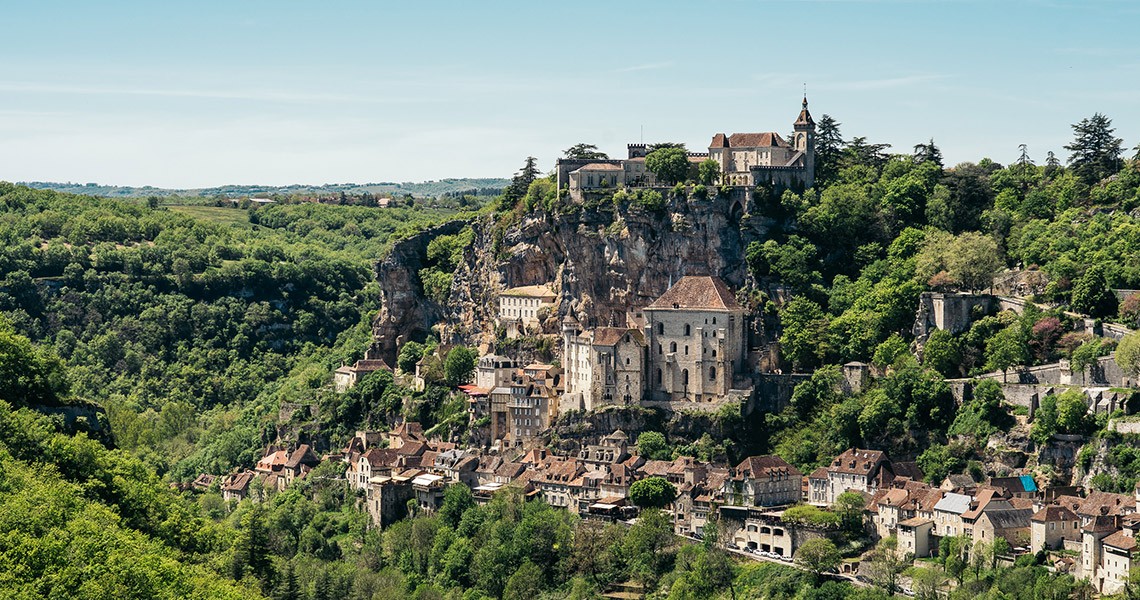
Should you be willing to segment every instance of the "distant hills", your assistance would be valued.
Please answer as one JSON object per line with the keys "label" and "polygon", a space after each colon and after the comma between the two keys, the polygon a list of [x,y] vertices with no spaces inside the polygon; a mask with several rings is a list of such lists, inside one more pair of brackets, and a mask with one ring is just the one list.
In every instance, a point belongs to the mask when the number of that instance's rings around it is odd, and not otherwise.
{"label": "distant hills", "polygon": [[448,178],[424,182],[384,182],[359,184],[351,183],[315,185],[296,184],[285,186],[238,185],[191,189],[169,189],[150,186],[137,187],[105,185],[95,183],[19,182],[20,184],[39,189],[47,189],[68,193],[106,197],[126,198],[156,196],[211,197],[242,197],[260,195],[328,194],[333,193],[360,194],[367,193],[398,196],[409,194],[418,197],[437,197],[444,194],[468,193],[498,193],[510,183],[510,179],[494,178]]}

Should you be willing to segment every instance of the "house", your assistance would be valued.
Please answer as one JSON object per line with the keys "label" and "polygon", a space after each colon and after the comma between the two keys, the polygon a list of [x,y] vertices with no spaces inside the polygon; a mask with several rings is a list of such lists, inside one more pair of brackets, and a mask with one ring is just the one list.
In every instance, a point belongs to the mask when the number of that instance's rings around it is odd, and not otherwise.
{"label": "house", "polygon": [[794,504],[800,499],[801,491],[802,473],[778,456],[766,455],[747,457],[731,471],[731,477],[726,479],[725,497],[733,499],[733,503],[738,503],[748,506],[776,506]]}
{"label": "house", "polygon": [[810,504],[818,506],[827,506],[831,504],[828,493],[829,483],[829,477],[827,467],[820,467],[807,476],[807,486],[808,492],[805,500]]}
{"label": "house", "polygon": [[988,543],[992,543],[997,538],[1005,538],[1013,548],[1024,547],[1030,543],[1032,510],[1027,508],[992,508],[988,510],[983,510],[975,522],[973,528],[973,539]]}
{"label": "house", "polygon": [[413,442],[427,442],[421,423],[404,421],[388,433],[388,447],[394,449],[398,449],[406,443]]}
{"label": "house", "polygon": [[562,321],[563,347],[563,392],[559,402],[559,411],[592,410],[613,404],[628,405],[640,403],[644,396],[646,364],[646,347],[644,334],[636,328],[603,327],[585,331],[572,315],[567,315]]}
{"label": "house", "polygon": [[214,475],[206,474],[201,474],[195,478],[191,484],[191,488],[197,491],[206,491],[212,486],[216,478]]}
{"label": "house", "polygon": [[834,504],[839,495],[847,491],[854,491],[872,495],[880,487],[893,479],[890,462],[885,453],[881,451],[854,448],[846,451],[834,459],[826,469],[828,477],[822,504],[829,505]]}
{"label": "house", "polygon": [[962,515],[970,509],[973,500],[971,496],[954,493],[946,493],[935,505],[932,510],[934,517],[934,535],[942,537],[961,535],[964,533],[964,525]]}
{"label": "house", "polygon": [[312,450],[308,444],[300,444],[289,456],[282,469],[284,485],[289,486],[297,479],[301,478],[315,467],[321,463],[320,459]]}
{"label": "house", "polygon": [[619,463],[629,458],[628,445],[628,436],[620,429],[601,439],[599,444],[585,446],[579,453],[579,457],[583,462],[598,464],[614,464]]}
{"label": "house", "polygon": [[446,483],[444,476],[435,474],[421,472],[411,479],[411,486],[417,506],[422,510],[430,513],[437,511],[442,504]]}
{"label": "house", "polygon": [[239,501],[249,497],[250,487],[257,475],[256,471],[246,470],[240,472],[229,475],[223,481],[221,485],[222,496],[225,501]]}
{"label": "house", "polygon": [[367,482],[366,503],[367,509],[372,522],[376,526],[382,528],[406,516],[408,501],[414,497],[410,478],[401,476],[397,474],[372,476]]}
{"label": "house", "polygon": [[542,309],[548,309],[554,305],[557,298],[548,285],[533,285],[511,288],[502,292],[499,297],[499,324],[506,328],[507,337],[511,340],[522,335],[529,329],[534,329],[540,327],[540,318]]}
{"label": "house", "polygon": [[917,516],[898,522],[897,529],[898,548],[902,551],[911,553],[916,557],[930,557],[933,552],[932,540],[934,527],[934,520]]}
{"label": "house", "polygon": [[363,359],[356,361],[353,366],[343,365],[334,371],[334,384],[335,390],[339,393],[343,393],[352,388],[362,379],[366,376],[374,372],[383,370],[391,372],[393,370],[381,359]]}
{"label": "house", "polygon": [[1003,496],[1010,498],[1036,498],[1039,494],[1039,490],[1032,476],[1028,475],[1022,475],[1013,477],[991,478],[988,486],[1000,490]]}
{"label": "house", "polygon": [[[777,132],[714,134],[706,152],[689,152],[687,156],[692,167],[709,159],[718,165],[720,184],[750,188],[762,185],[782,189],[806,189],[814,186],[816,128],[805,97],[793,126],[792,138],[787,141]],[[645,167],[646,156],[653,148],[643,143],[627,144],[627,159],[559,159],[555,166],[555,179],[558,190],[567,189],[574,200],[581,201],[586,193],[597,193],[623,186],[657,185],[656,176]]]}
{"label": "house", "polygon": [[1031,533],[1030,550],[1037,551],[1044,549],[1059,549],[1063,547],[1066,540],[1079,541],[1081,536],[1079,528],[1080,524],[1079,517],[1072,511],[1062,505],[1049,505],[1042,508],[1031,517]]}
{"label": "house", "polygon": [[744,333],[744,311],[724,282],[717,277],[705,276],[684,276],[643,311],[646,317],[645,338],[649,358],[648,397],[653,400],[706,402],[724,398],[733,387],[736,374],[743,371],[745,354]]}
{"label": "house", "polygon": [[1121,592],[1126,588],[1132,568],[1136,563],[1137,553],[1137,544],[1135,536],[1135,529],[1127,526],[1112,533],[1101,540],[1101,558],[1094,581],[1098,582],[1098,590],[1105,594],[1111,594]]}

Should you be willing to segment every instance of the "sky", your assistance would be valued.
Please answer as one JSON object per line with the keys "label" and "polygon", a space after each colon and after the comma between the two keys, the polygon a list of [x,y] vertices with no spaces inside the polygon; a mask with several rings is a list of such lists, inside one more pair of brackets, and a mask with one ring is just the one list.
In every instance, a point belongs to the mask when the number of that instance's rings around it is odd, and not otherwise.
{"label": "sky", "polygon": [[563,150],[579,142],[594,143],[612,156],[624,156],[626,142],[674,141],[702,150],[716,132],[790,131],[806,85],[812,115],[837,118],[844,137],[862,136],[903,153],[933,137],[949,165],[983,158],[1012,163],[1022,142],[1039,164],[1051,149],[1064,160],[1072,124],[1099,111],[1111,117],[1127,149],[1140,143],[1140,3],[1129,0],[789,0],[509,2],[424,0],[396,2],[307,1],[81,2],[7,2],[0,45],[0,179],[190,188],[232,184],[270,185],[429,180],[451,177],[510,177],[531,154],[548,170]]}

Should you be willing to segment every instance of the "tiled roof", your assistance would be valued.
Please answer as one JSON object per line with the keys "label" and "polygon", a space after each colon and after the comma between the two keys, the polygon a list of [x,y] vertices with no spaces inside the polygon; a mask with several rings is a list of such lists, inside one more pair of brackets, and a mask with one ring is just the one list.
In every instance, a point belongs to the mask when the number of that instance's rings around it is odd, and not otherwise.
{"label": "tiled roof", "polygon": [[834,459],[827,470],[832,473],[844,473],[868,476],[873,472],[878,464],[887,459],[883,451],[869,450],[854,448],[846,451]]}
{"label": "tiled roof", "polygon": [[1104,515],[1120,515],[1136,511],[1136,501],[1134,497],[1122,494],[1098,491],[1093,491],[1084,499],[1076,513],[1082,516],[1088,517]]}
{"label": "tiled roof", "polygon": [[1043,522],[1074,521],[1078,519],[1077,515],[1067,508],[1057,505],[1050,505],[1044,507],[1031,517],[1031,521]]}
{"label": "tiled roof", "polygon": [[826,467],[819,467],[808,476],[808,479],[817,479],[824,480],[828,478],[828,471]]}
{"label": "tiled roof", "polygon": [[734,296],[725,283],[717,277],[705,276],[685,276],[646,309],[701,309],[724,310],[737,310],[741,308]]}
{"label": "tiled roof", "polygon": [[518,297],[541,298],[553,298],[556,296],[547,285],[532,285],[510,288],[504,291],[499,295],[503,296]]}
{"label": "tiled roof", "polygon": [[643,341],[643,335],[637,329],[605,327],[601,327],[593,330],[594,334],[593,339],[593,345],[598,346],[615,346],[626,334],[630,334],[632,340],[639,341]]}
{"label": "tiled roof", "polygon": [[1032,510],[1028,509],[1002,509],[983,512],[983,518],[988,519],[995,529],[1005,529],[1026,528],[1030,526],[1030,519],[1032,515]]}
{"label": "tiled roof", "polygon": [[1104,538],[1102,544],[1123,550],[1130,551],[1137,547],[1137,543],[1135,538],[1127,534],[1123,531],[1117,531]]}
{"label": "tiled roof", "polygon": [[715,134],[710,143],[710,148],[722,148],[726,147],[737,148],[772,147],[789,147],[788,143],[777,133],[773,132],[765,132],[761,133],[735,133],[727,137],[722,133]]}
{"label": "tiled roof", "polygon": [[803,476],[800,472],[781,458],[773,455],[766,455],[762,456],[752,456],[747,458],[735,468],[739,476],[755,478],[781,476],[792,477],[798,477]]}
{"label": "tiled roof", "polygon": [[583,171],[606,171],[623,170],[623,166],[619,165],[600,163],[592,163],[581,167],[576,170]]}
{"label": "tiled roof", "polygon": [[918,517],[914,517],[901,521],[898,524],[905,527],[915,527],[930,523],[933,523],[933,521],[929,519]]}

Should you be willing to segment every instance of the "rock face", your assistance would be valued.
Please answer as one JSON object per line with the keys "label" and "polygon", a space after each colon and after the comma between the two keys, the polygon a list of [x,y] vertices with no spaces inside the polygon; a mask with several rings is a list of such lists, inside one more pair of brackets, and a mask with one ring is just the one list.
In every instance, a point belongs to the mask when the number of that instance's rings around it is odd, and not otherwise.
{"label": "rock face", "polygon": [[548,283],[558,297],[551,321],[571,313],[586,326],[625,325],[627,314],[650,303],[682,275],[716,275],[734,289],[744,288],[748,277],[744,250],[750,241],[764,238],[773,221],[753,212],[751,191],[737,190],[705,200],[670,198],[665,210],[649,212],[636,207],[614,208],[612,203],[555,214],[538,209],[505,227],[490,217],[471,223],[474,240],[454,274],[449,302],[444,307],[425,297],[418,272],[425,262],[427,244],[433,237],[456,233],[469,223],[455,222],[442,225],[397,243],[390,254],[377,265],[377,276],[382,288],[382,307],[373,324],[375,342],[372,351],[391,362],[400,342],[424,334],[438,323],[443,343],[487,344],[493,339],[499,292],[510,287]]}

